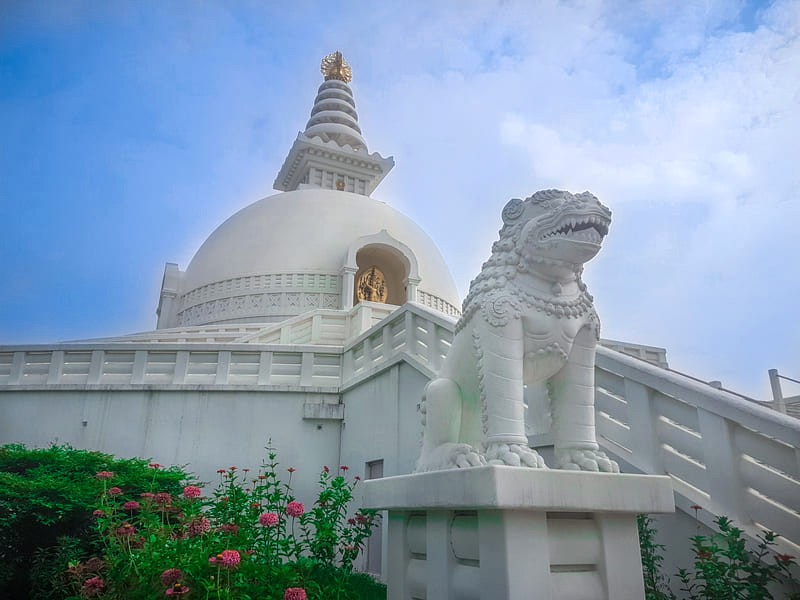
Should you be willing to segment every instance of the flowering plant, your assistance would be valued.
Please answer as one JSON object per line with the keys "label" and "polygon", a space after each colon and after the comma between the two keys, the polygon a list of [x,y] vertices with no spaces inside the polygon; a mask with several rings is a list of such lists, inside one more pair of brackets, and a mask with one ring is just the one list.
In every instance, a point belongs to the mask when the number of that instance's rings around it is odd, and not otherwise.
{"label": "flowering plant", "polygon": [[319,498],[308,508],[294,496],[291,483],[295,468],[279,469],[275,450],[268,448],[268,458],[255,473],[234,467],[218,470],[219,482],[212,494],[205,494],[199,485],[187,485],[179,496],[153,489],[134,498],[111,477],[103,478],[103,492],[93,518],[103,544],[103,572],[91,573],[97,580],[75,582],[77,596],[132,600],[179,596],[186,598],[308,600],[327,598],[385,598],[385,587],[366,575],[353,572],[353,565],[378,519],[376,511],[353,511],[349,508],[359,477],[348,479],[346,467],[335,475],[325,468],[319,476]]}
{"label": "flowering plant", "polygon": [[[680,597],[670,587],[670,579],[662,573],[663,553],[665,546],[655,542],[656,531],[649,515],[639,515],[638,523],[646,600],[674,600],[678,598],[718,600],[768,600],[775,597],[769,589],[777,584],[798,588],[798,583],[793,577],[791,567],[796,566],[795,557],[774,552],[778,535],[770,531],[758,536],[755,547],[749,547],[740,529],[726,516],[717,516],[714,521],[717,531],[710,535],[700,535],[698,525],[698,534],[691,538],[692,551],[694,555],[693,569],[680,568],[676,576],[680,582]],[[792,600],[800,598],[800,594],[794,592],[785,597]],[[691,509],[695,511],[695,518],[702,507],[694,504]]]}

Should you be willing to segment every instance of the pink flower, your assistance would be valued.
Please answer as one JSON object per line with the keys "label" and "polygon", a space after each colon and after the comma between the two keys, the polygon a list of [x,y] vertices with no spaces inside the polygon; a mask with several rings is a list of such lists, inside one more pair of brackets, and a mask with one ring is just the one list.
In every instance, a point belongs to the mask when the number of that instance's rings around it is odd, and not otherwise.
{"label": "pink flower", "polygon": [[100,471],[96,473],[95,477],[98,479],[102,480],[109,479],[113,477],[114,477],[114,473],[110,471]]}
{"label": "pink flower", "polygon": [[98,509],[93,512],[93,516],[97,518],[99,518],[105,516],[105,515],[104,511]]}
{"label": "pink flower", "polygon": [[149,463],[148,467],[152,469],[158,469],[162,467],[159,463]]}
{"label": "pink flower", "polygon": [[286,512],[287,515],[293,517],[299,517],[304,514],[304,506],[301,502],[293,501],[287,505]]}
{"label": "pink flower", "polygon": [[217,472],[218,474],[222,474],[226,473],[226,470],[224,469],[218,469]]}
{"label": "pink flower", "polygon": [[195,537],[201,535],[210,531],[211,524],[209,520],[205,516],[201,516],[194,519],[188,524],[187,531],[189,537]]}
{"label": "pink flower", "polygon": [[233,535],[237,534],[239,530],[239,526],[233,523],[224,524],[219,527],[219,531]]}
{"label": "pink flower", "polygon": [[284,595],[284,600],[307,600],[306,591],[302,588],[286,588]]}
{"label": "pink flower", "polygon": [[155,494],[154,494],[150,492],[144,492],[140,494],[140,497],[146,501],[151,501],[155,498]]}
{"label": "pink flower", "polygon": [[218,562],[220,562],[224,568],[234,569],[238,567],[240,563],[240,555],[238,551],[234,550],[224,550],[218,557]]}
{"label": "pink flower", "polygon": [[179,583],[175,583],[173,586],[165,591],[165,595],[170,597],[174,596],[178,596],[190,593],[190,588],[186,587]]}
{"label": "pink flower", "polygon": [[340,470],[345,472],[349,470],[349,467],[345,465],[341,465],[343,466],[340,466]]}
{"label": "pink flower", "polygon": [[139,502],[135,501],[129,501],[123,504],[123,509],[125,510],[129,510],[133,511],[135,510],[139,510],[140,506]]}
{"label": "pink flower", "polygon": [[290,474],[296,471],[297,470],[293,467],[289,467],[287,470]]}
{"label": "pink flower", "polygon": [[84,581],[82,595],[85,597],[93,597],[101,595],[105,587],[105,584],[102,578],[96,576]]}
{"label": "pink flower", "polygon": [[262,526],[267,527],[273,527],[279,523],[279,516],[275,513],[263,513],[259,518],[259,522]]}
{"label": "pink flower", "polygon": [[323,470],[325,473],[329,473],[330,471],[329,472],[329,467],[327,466],[323,466]]}
{"label": "pink flower", "polygon": [[188,499],[192,499],[200,497],[202,493],[201,489],[199,487],[190,485],[185,487],[183,491],[184,498]]}
{"label": "pink flower", "polygon": [[164,505],[168,505],[172,503],[172,498],[170,494],[165,492],[160,492],[155,495],[155,499],[156,503]]}
{"label": "pink flower", "polygon": [[116,534],[120,537],[128,537],[133,535],[136,531],[135,527],[129,523],[125,522],[116,530]]}
{"label": "pink flower", "polygon": [[357,513],[355,518],[358,523],[362,524],[366,524],[369,520],[365,515],[361,513]]}
{"label": "pink flower", "polygon": [[122,494],[122,490],[118,487],[114,486],[116,487],[111,487],[108,491],[109,496],[117,496]]}
{"label": "pink flower", "polygon": [[172,568],[164,571],[161,576],[161,583],[166,587],[172,586],[177,583],[183,578],[183,574],[181,570],[176,568]]}

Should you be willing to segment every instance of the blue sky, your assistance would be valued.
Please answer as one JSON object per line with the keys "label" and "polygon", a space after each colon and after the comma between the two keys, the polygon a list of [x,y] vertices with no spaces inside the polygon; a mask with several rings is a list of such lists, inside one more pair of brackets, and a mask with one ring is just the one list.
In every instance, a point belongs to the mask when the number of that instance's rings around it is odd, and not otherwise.
{"label": "blue sky", "polygon": [[113,335],[154,328],[158,290],[166,260],[184,267],[209,233],[236,210],[272,193],[271,184],[297,132],[304,127],[319,81],[319,58],[340,48],[352,66],[361,125],[371,151],[395,156],[396,167],[374,194],[416,220],[439,245],[463,294],[488,255],[505,201],[551,187],[596,193],[615,213],[605,250],[587,266],[586,278],[600,311],[606,337],[666,347],[673,368],[767,399],[767,368],[800,377],[799,265],[800,2],[485,2],[101,2],[0,1],[0,200],[4,217],[0,237],[0,343],[39,343]]}

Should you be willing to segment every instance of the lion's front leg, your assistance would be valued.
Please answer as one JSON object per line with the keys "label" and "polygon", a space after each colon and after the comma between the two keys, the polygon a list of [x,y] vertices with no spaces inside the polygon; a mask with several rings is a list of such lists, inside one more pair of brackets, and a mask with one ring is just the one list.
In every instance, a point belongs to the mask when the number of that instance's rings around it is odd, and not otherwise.
{"label": "lion's front leg", "polygon": [[474,447],[467,443],[460,441],[463,400],[460,388],[452,379],[439,377],[427,384],[421,407],[423,422],[423,442],[421,452],[416,465],[416,472],[420,472],[456,468],[462,468],[485,465],[486,461]]}
{"label": "lion's front leg", "polygon": [[523,366],[524,344],[522,323],[518,318],[501,327],[487,328],[473,333],[479,368],[478,377],[483,413],[485,456],[488,464],[544,468],[544,462],[537,452],[529,448],[525,427],[523,388]]}
{"label": "lion's front leg", "polygon": [[575,338],[567,363],[551,381],[552,408],[556,466],[561,469],[613,472],[619,472],[619,466],[599,450],[595,435],[594,382],[596,337],[589,328],[583,327]]}

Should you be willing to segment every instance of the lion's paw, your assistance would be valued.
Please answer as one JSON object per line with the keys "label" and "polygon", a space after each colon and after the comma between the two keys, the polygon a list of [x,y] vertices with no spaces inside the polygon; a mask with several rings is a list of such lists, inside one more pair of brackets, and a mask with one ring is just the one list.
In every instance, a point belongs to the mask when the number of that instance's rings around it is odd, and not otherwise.
{"label": "lion's paw", "polygon": [[555,455],[557,468],[567,470],[577,470],[614,473],[619,473],[619,467],[616,462],[608,458],[605,453],[597,450],[575,449],[555,449]]}
{"label": "lion's paw", "polygon": [[417,463],[416,472],[432,471],[457,468],[467,468],[487,465],[485,458],[470,445],[465,443],[444,443],[428,451],[423,451]]}
{"label": "lion's paw", "polygon": [[490,443],[487,448],[486,457],[488,464],[493,465],[498,465],[519,466],[531,468],[547,468],[541,456],[534,450],[526,446],[518,444]]}

